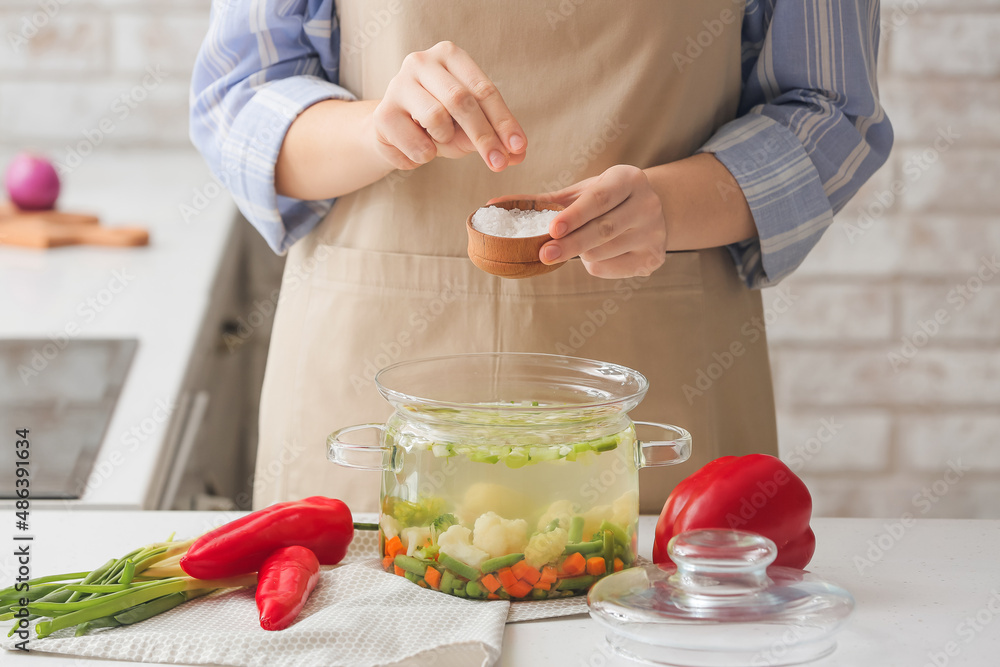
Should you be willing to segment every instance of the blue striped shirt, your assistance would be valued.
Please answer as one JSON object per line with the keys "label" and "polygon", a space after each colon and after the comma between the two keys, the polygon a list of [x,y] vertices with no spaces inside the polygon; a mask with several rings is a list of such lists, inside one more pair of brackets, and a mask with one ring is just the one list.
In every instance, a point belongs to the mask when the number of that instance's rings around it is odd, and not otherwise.
{"label": "blue striped shirt", "polygon": [[[732,172],[751,208],[759,237],[728,246],[742,278],[751,288],[773,285],[797,268],[831,223],[834,216],[887,159],[892,143],[892,128],[879,102],[876,74],[880,19],[879,0],[747,0],[742,30],[744,84],[737,118],[719,129],[699,151],[712,153]],[[356,99],[349,91],[337,85],[340,41],[333,0],[217,0],[213,5],[211,25],[198,57],[192,81],[191,138],[244,214],[277,253],[282,253],[321,222],[335,201],[302,201],[276,195],[273,170],[288,125],[308,106],[325,99]]]}

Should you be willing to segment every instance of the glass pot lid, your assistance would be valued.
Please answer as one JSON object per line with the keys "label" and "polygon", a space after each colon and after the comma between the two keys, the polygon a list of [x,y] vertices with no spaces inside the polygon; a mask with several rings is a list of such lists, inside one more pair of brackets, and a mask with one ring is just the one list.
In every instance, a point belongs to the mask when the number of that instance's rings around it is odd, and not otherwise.
{"label": "glass pot lid", "polygon": [[378,390],[396,410],[408,410],[410,418],[467,423],[494,424],[501,418],[506,426],[549,424],[566,419],[577,421],[606,418],[627,413],[640,403],[648,388],[648,382],[641,373],[618,364],[557,355],[521,353],[485,353],[435,357],[398,363],[381,370],[374,379]]}
{"label": "glass pot lid", "polygon": [[804,663],[827,655],[836,648],[833,636],[853,609],[854,599],[848,592],[805,571],[782,567],[769,567],[778,553],[773,541],[749,532],[724,530],[696,530],[677,535],[667,544],[672,563],[652,564],[623,571],[597,582],[587,597],[591,616],[607,630],[607,641],[618,654],[641,663],[695,667],[775,666]]}

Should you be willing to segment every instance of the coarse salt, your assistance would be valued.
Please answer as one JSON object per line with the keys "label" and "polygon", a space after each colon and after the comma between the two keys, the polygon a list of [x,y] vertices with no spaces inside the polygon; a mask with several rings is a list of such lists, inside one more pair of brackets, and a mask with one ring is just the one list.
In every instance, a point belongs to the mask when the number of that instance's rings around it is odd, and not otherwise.
{"label": "coarse salt", "polygon": [[557,215],[558,211],[543,210],[539,211],[534,210],[506,209],[494,206],[479,208],[472,217],[472,224],[475,229],[485,234],[502,237],[514,237],[519,238],[539,236],[547,233],[551,221]]}

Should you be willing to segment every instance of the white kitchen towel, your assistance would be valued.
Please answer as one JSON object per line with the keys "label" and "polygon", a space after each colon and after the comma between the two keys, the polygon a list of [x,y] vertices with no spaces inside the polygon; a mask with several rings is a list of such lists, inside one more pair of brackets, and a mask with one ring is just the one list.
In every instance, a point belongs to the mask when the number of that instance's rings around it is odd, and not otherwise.
{"label": "white kitchen towel", "polygon": [[[505,623],[588,613],[585,597],[515,602],[466,600],[419,587],[406,579],[381,570],[376,533],[357,533],[342,564],[325,571],[295,623],[285,630],[270,633],[259,628],[253,589],[243,589],[198,598],[133,626],[93,630],[84,637],[73,637],[73,629],[61,630],[44,639],[32,639],[28,646],[33,651],[142,662],[233,665],[239,667],[397,666],[402,667],[492,665],[499,656]],[[12,651],[15,642],[8,640],[2,647]]]}
{"label": "white kitchen towel", "polygon": [[72,637],[72,630],[59,631],[47,638],[30,640],[30,650],[111,659],[164,663],[233,665],[242,667],[425,666],[461,667],[493,664],[499,656],[509,602],[464,600],[416,586],[404,578],[382,572],[377,561],[367,560],[325,571],[297,621],[284,631],[268,632],[259,627],[253,589],[242,589],[194,600],[133,626],[93,631],[84,637]]}

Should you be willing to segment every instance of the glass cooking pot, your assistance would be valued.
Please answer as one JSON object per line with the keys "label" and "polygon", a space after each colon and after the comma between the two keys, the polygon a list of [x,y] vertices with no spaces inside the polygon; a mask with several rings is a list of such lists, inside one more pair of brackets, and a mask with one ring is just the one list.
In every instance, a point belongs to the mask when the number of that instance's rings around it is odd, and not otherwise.
{"label": "glass cooking pot", "polygon": [[[612,363],[544,354],[497,353],[447,356],[403,362],[385,368],[375,376],[377,389],[396,410],[386,423],[349,426],[329,435],[327,458],[343,466],[382,471],[380,545],[384,568],[420,584],[463,598],[540,599],[584,594],[603,575],[631,566],[636,560],[639,467],[681,464],[691,455],[691,435],[681,427],[630,420],[627,413],[638,405],[649,387],[643,374]],[[636,426],[659,434],[659,439],[647,441],[637,439]],[[361,431],[368,431],[370,442],[359,441]]]}

